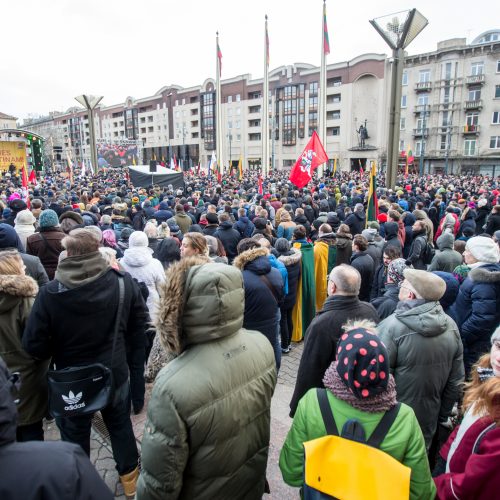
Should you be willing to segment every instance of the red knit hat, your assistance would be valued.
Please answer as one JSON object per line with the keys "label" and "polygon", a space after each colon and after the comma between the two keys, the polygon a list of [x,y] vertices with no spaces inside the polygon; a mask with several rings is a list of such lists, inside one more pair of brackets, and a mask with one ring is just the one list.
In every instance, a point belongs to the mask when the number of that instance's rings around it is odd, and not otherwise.
{"label": "red knit hat", "polygon": [[383,223],[387,222],[387,214],[385,213],[379,213],[379,216],[378,214],[377,219],[379,223]]}

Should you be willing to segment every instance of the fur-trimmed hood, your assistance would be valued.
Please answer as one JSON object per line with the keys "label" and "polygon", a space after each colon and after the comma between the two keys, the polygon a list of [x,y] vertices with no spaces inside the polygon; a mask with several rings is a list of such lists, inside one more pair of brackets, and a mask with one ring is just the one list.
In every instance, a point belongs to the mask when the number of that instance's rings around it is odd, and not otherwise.
{"label": "fur-trimmed hood", "polygon": [[470,271],[468,277],[470,277],[472,281],[476,282],[487,283],[495,283],[500,282],[500,264],[487,264],[489,265],[480,266]]}
{"label": "fur-trimmed hood", "polygon": [[259,257],[266,256],[266,258],[268,254],[268,250],[265,248],[254,248],[243,252],[234,259],[233,265],[240,270],[244,270],[245,266]]}
{"label": "fur-trimmed hood", "polygon": [[300,263],[302,255],[299,249],[294,248],[290,248],[291,254],[289,255],[282,255],[278,257],[278,260],[283,263],[286,267]]}
{"label": "fur-trimmed hood", "polygon": [[38,292],[38,285],[35,280],[28,276],[18,275],[0,275],[0,313],[4,313],[9,311],[23,299],[32,298],[36,296]]}
{"label": "fur-trimmed hood", "polygon": [[171,265],[166,273],[166,282],[162,285],[160,302],[155,326],[161,342],[167,351],[179,355],[190,345],[203,343],[233,334],[241,328],[243,323],[244,301],[243,279],[241,273],[233,267],[222,264],[213,263],[206,257],[197,256],[182,259],[177,263]]}

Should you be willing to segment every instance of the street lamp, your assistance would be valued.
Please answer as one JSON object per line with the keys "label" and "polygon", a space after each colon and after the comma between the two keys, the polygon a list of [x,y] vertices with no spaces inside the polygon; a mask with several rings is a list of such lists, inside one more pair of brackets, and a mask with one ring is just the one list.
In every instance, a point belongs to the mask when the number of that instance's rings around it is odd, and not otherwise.
{"label": "street lamp", "polygon": [[369,21],[393,51],[393,59],[391,75],[390,109],[387,153],[386,188],[394,188],[396,183],[399,155],[400,107],[401,109],[402,78],[404,62],[404,50],[427,25],[429,21],[416,9],[412,9],[377,18]]}
{"label": "street lamp", "polygon": [[82,95],[74,98],[89,111],[89,127],[91,158],[92,166],[95,174],[97,171],[97,156],[96,143],[94,121],[94,111],[96,107],[103,98],[103,96]]}

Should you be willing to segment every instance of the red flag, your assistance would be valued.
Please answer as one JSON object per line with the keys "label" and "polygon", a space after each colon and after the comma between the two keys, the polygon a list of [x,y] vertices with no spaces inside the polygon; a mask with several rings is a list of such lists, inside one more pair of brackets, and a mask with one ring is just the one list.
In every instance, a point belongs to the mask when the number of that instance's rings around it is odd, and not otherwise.
{"label": "red flag", "polygon": [[361,160],[358,160],[359,166],[360,177],[363,177],[364,175],[364,171],[362,165]]}
{"label": "red flag", "polygon": [[22,189],[24,200],[27,205],[27,208],[30,209],[30,203],[28,187],[28,177],[25,165],[22,169]]}
{"label": "red flag", "polygon": [[331,54],[330,53],[330,48],[328,30],[326,12],[326,3],[324,3],[323,10],[323,50],[325,55]]}
{"label": "red flag", "polygon": [[320,165],[328,161],[328,157],[319,138],[318,134],[314,131],[312,136],[301,155],[292,169],[290,175],[289,180],[300,188],[308,184],[311,180],[315,169]]}
{"label": "red flag", "polygon": [[222,67],[222,53],[217,39],[217,56],[219,63],[219,76],[221,75]]}
{"label": "red flag", "polygon": [[263,193],[263,182],[262,177],[259,173],[258,182],[258,194],[262,195]]}
{"label": "red flag", "polygon": [[33,184],[37,184],[35,183],[37,182],[35,169],[32,169],[30,174],[29,177],[28,181]]}

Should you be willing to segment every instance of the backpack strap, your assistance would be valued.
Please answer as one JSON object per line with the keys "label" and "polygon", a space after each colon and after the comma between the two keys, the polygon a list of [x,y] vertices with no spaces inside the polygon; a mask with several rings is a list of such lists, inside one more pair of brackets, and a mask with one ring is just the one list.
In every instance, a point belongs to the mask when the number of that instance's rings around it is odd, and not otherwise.
{"label": "backpack strap", "polygon": [[398,403],[386,412],[375,429],[370,437],[365,444],[379,449],[381,444],[385,438],[389,430],[397,417],[399,410],[401,406],[401,403]]}
{"label": "backpack strap", "polygon": [[334,419],[332,410],[329,403],[326,389],[322,388],[317,388],[317,396],[322,416],[325,426],[327,434],[330,435],[339,436],[338,430]]}

